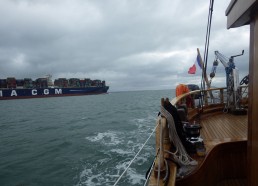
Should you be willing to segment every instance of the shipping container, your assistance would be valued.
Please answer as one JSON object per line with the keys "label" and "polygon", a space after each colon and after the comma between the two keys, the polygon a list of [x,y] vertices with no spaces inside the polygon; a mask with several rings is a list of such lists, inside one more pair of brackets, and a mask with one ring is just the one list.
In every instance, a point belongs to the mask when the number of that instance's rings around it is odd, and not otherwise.
{"label": "shipping container", "polygon": [[69,81],[69,87],[80,87],[80,80],[77,78],[70,78]]}
{"label": "shipping container", "polygon": [[88,78],[86,78],[85,81],[85,87],[89,87],[92,86],[92,80]]}
{"label": "shipping container", "polygon": [[59,79],[55,79],[54,82],[54,86],[62,88],[64,88],[68,87],[68,80],[65,78],[57,78]]}
{"label": "shipping container", "polygon": [[36,88],[48,88],[48,83],[47,78],[39,78],[35,80],[35,82]]}
{"label": "shipping container", "polygon": [[23,84],[24,88],[33,88],[33,82],[31,78],[24,78],[24,86]]}
{"label": "shipping container", "polygon": [[101,80],[93,80],[92,82],[92,86],[97,86],[97,87],[101,86]]}
{"label": "shipping container", "polygon": [[80,86],[81,88],[85,87],[86,82],[85,79],[84,80],[80,80]]}
{"label": "shipping container", "polygon": [[106,86],[106,82],[104,81],[102,81],[102,85],[103,87]]}
{"label": "shipping container", "polygon": [[16,83],[17,87],[22,88],[23,88],[24,84],[24,79],[16,79]]}
{"label": "shipping container", "polygon": [[5,79],[0,79],[0,88],[7,88],[7,80]]}
{"label": "shipping container", "polygon": [[13,77],[8,77],[7,80],[7,88],[16,88],[17,87],[16,83],[16,79]]}

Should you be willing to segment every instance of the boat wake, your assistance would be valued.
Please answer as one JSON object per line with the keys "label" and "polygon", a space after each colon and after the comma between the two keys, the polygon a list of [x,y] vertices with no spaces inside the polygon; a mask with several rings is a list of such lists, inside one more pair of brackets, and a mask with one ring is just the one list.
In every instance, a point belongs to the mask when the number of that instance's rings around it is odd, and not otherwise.
{"label": "boat wake", "polygon": [[[92,135],[85,138],[90,145],[95,147],[95,151],[94,156],[90,157],[86,161],[84,165],[82,170],[79,175],[79,181],[76,186],[82,186],[103,185],[110,186],[114,184],[118,178],[126,168],[135,155],[139,150],[151,132],[153,128],[151,128],[154,122],[155,117],[149,117],[142,119],[143,118],[134,119],[130,121],[131,124],[129,130],[118,131],[112,130],[104,132],[100,132]],[[154,148],[154,144],[147,144],[144,149],[140,154],[135,160],[132,165],[128,170],[119,183],[121,185],[142,185],[145,181],[145,171],[149,166],[149,162],[151,162],[152,153]]]}
{"label": "boat wake", "polygon": [[96,136],[86,137],[86,139],[92,142],[100,143],[104,145],[112,146],[113,145],[117,145],[121,143],[121,141],[116,133],[111,131],[107,131],[109,132],[98,133]]}

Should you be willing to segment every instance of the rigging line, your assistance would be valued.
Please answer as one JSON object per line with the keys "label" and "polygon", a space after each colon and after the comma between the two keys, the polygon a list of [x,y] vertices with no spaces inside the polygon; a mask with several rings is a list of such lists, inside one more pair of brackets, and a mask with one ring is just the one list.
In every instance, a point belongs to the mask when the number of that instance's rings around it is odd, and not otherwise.
{"label": "rigging line", "polygon": [[150,135],[140,149],[135,156],[130,162],[124,171],[117,180],[113,186],[116,186],[117,184],[128,169],[139,154],[148,141],[156,130],[156,129],[159,124],[159,122],[155,127]]}
{"label": "rigging line", "polygon": [[204,60],[205,64],[204,67],[205,73],[206,75],[207,66],[208,52],[210,51],[208,50],[209,48],[210,31],[211,27],[212,16],[213,8],[214,0],[210,0],[210,5],[209,9],[208,22],[207,27],[206,40],[205,47]]}
{"label": "rigging line", "polygon": [[[204,99],[203,101],[205,94],[204,96],[205,84],[205,78],[207,77],[206,73],[207,69],[207,65],[208,53],[209,45],[210,33],[212,17],[213,8],[214,0],[210,0],[210,5],[209,7],[208,20],[206,34],[205,48],[204,55],[204,61],[202,77],[201,86],[201,102],[203,103]],[[203,110],[203,105],[202,107],[202,112]]]}
{"label": "rigging line", "polygon": [[146,180],[144,184],[144,186],[146,186],[149,180],[149,178],[151,174],[155,164],[155,160],[156,160],[160,150],[160,149],[159,147],[155,156],[152,164],[148,174]]}
{"label": "rigging line", "polygon": [[155,160],[154,160],[151,166],[151,168],[149,172],[145,181],[144,186],[146,186],[149,180],[149,178],[151,174],[153,168],[155,164]]}

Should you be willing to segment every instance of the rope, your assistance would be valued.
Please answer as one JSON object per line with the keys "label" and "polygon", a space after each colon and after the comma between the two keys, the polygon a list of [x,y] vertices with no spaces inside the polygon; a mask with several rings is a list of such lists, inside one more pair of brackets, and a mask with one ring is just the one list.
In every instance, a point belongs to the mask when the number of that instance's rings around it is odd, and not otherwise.
{"label": "rope", "polygon": [[157,124],[150,135],[140,149],[135,156],[130,162],[129,164],[124,171],[119,177],[116,182],[115,182],[113,186],[116,186],[122,177],[129,168],[133,162],[137,157],[146,144],[149,140],[153,134],[155,132],[158,125],[159,124]]}
{"label": "rope", "polygon": [[144,184],[144,186],[146,186],[149,180],[149,178],[151,174],[153,168],[155,164],[155,162],[156,156],[152,164],[148,174],[146,180]]}
{"label": "rope", "polygon": [[206,76],[207,66],[208,55],[209,47],[210,32],[211,26],[212,16],[214,0],[210,0],[210,3],[208,16],[208,20],[206,34],[205,48],[204,55],[204,64],[202,76],[201,85],[201,104],[202,102],[201,108],[203,112],[204,93],[205,87],[205,78],[207,75]]}
{"label": "rope", "polygon": [[214,0],[210,0],[210,4],[208,18],[207,28],[206,37],[205,47],[204,58],[205,65],[204,66],[204,73],[206,76],[207,64],[208,57],[209,47],[210,31],[211,27],[212,16],[213,8]]}
{"label": "rope", "polygon": [[169,130],[169,137],[172,142],[176,148],[176,152],[172,153],[173,152],[168,152],[173,155],[173,160],[181,166],[192,165],[197,165],[197,162],[190,157],[187,153],[176,131],[174,120],[171,114],[162,106],[161,107],[161,114],[167,119]]}
{"label": "rope", "polygon": [[146,182],[145,180],[144,186],[146,186],[147,182],[148,184],[149,178],[150,176],[154,167],[155,163],[155,161],[160,151],[160,149],[159,147],[155,156],[152,164],[148,173],[147,177],[146,178]]}
{"label": "rope", "polygon": [[164,160],[166,167],[166,174],[164,178],[163,177],[163,181],[166,181],[168,179],[169,175],[169,166],[166,159],[164,159]]}

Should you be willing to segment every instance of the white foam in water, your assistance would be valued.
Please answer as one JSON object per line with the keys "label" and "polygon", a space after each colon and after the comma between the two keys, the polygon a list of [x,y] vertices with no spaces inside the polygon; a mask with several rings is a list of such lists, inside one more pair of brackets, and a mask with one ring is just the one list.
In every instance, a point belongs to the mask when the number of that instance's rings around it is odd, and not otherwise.
{"label": "white foam in water", "polygon": [[127,173],[129,177],[129,181],[131,184],[132,185],[140,184],[141,182],[142,186],[145,180],[145,177],[142,175],[141,175],[134,170],[135,169],[129,169]]}
{"label": "white foam in water", "polygon": [[138,165],[142,165],[143,164],[148,160],[147,157],[144,157],[140,156],[142,157],[137,157],[135,161],[136,164]]}
{"label": "white foam in water", "polygon": [[[99,152],[104,154],[110,158],[106,158],[95,161],[95,164],[89,165],[81,172],[79,184],[76,186],[97,186],[99,185],[112,186],[118,178],[126,168],[132,159],[142,146],[149,134],[150,129],[150,124],[153,120],[153,118],[148,118],[146,119],[133,119],[133,125],[137,127],[133,130],[124,132],[113,131],[99,132],[92,136],[87,136],[85,139],[93,143],[96,143],[108,146],[108,148],[98,150]],[[149,159],[150,153],[145,151],[145,149],[152,150],[154,149],[148,143],[144,148],[144,149],[135,160],[132,165],[121,179],[122,185],[127,182],[129,186],[130,185],[142,185],[145,180],[145,172],[144,174],[135,169],[135,166],[141,167]],[[118,162],[114,162],[115,159]],[[121,156],[123,157],[121,160]],[[153,125],[154,128],[154,122]]]}
{"label": "white foam in water", "polygon": [[115,153],[123,155],[127,154],[131,154],[134,152],[128,151],[126,151],[122,149],[112,149],[109,151],[114,152],[115,152]]}
{"label": "white foam in water", "polygon": [[118,170],[122,170],[122,171],[128,166],[129,162],[130,161],[126,162],[123,162],[117,165],[116,166],[117,171]]}
{"label": "white foam in water", "polygon": [[80,179],[89,175],[92,174],[92,170],[90,169],[84,169],[81,173],[80,175]]}
{"label": "white foam in water", "polygon": [[133,145],[135,143],[131,140],[128,140],[127,145]]}
{"label": "white foam in water", "polygon": [[[124,162],[112,168],[107,168],[107,169],[100,173],[94,174],[91,168],[86,168],[81,172],[79,177],[80,177],[79,183],[76,184],[76,186],[101,186],[103,185],[108,186],[112,186],[119,177],[123,171],[124,171],[128,164],[128,162]],[[143,181],[145,180],[144,175],[142,175],[136,172],[137,171],[133,168],[129,168],[126,173],[122,178],[122,180],[126,179],[129,184],[130,182],[130,185],[140,185],[145,182]],[[115,173],[116,172],[116,174],[110,174],[110,170],[111,171]]]}
{"label": "white foam in water", "polygon": [[154,115],[148,115],[147,117],[143,118],[139,118],[133,119],[133,122],[140,124],[145,124],[143,125],[149,124],[156,121],[156,116]]}
{"label": "white foam in water", "polygon": [[121,139],[118,138],[116,133],[115,132],[107,131],[109,132],[98,133],[97,136],[90,137],[86,137],[86,139],[92,142],[99,142],[105,145],[117,145],[121,143]]}
{"label": "white foam in water", "polygon": [[[114,164],[109,162],[113,159],[112,158],[116,158],[116,156],[114,153],[111,158],[107,158],[102,159],[98,160],[95,164],[87,163],[85,169],[81,172],[79,176],[80,180],[77,186],[98,186],[103,185],[108,186],[112,186],[126,168],[129,164],[135,153],[134,151],[119,149],[112,149],[107,152],[109,153],[111,152],[127,156]],[[121,182],[124,182],[121,185],[125,184],[126,182],[130,185],[142,185],[145,180],[144,174],[139,174],[135,168],[129,167],[125,175],[122,177]],[[148,152],[143,152],[133,163],[135,167],[135,165],[141,166],[148,160],[149,154]],[[104,138],[105,135],[99,135],[99,133],[96,137],[97,141]],[[139,148],[140,144],[135,144],[130,148]]]}
{"label": "white foam in water", "polygon": [[[132,185],[139,184],[143,182],[144,179],[145,181],[144,175],[140,175],[139,172],[138,174],[134,168],[128,168],[128,169],[125,175],[129,181],[130,185]],[[116,166],[117,169],[121,171],[119,171],[120,173],[120,174],[124,171],[127,166],[128,166],[129,162],[125,162],[121,164]]]}
{"label": "white foam in water", "polygon": [[137,127],[138,128],[138,132],[143,133],[150,132],[155,128],[156,118],[157,117],[149,116],[145,118],[141,118],[133,119],[132,121]]}
{"label": "white foam in water", "polygon": [[97,160],[100,164],[101,165],[106,163],[110,161],[110,158],[105,158],[103,159]]}
{"label": "white foam in water", "polygon": [[139,119],[135,119],[133,120],[137,123],[143,123],[147,122],[147,119],[145,118],[137,118]]}
{"label": "white foam in water", "polygon": [[[81,173],[80,178],[80,183],[77,184],[77,186],[92,186],[103,185],[103,184],[99,179],[100,177],[101,179],[103,175],[99,174],[93,175],[91,170],[90,169],[86,169]],[[87,178],[85,181],[81,181],[86,178]]]}
{"label": "white foam in water", "polygon": [[112,186],[119,177],[118,173],[119,173],[117,169],[116,172],[115,170],[116,174],[110,174],[110,171],[114,173],[114,168],[107,168],[99,173],[93,173],[97,170],[93,171],[93,170],[97,168],[96,166],[88,165],[89,166],[93,168],[85,168],[80,174],[79,179],[80,177],[79,183],[76,184],[76,186],[104,186],[102,185],[108,186]]}

